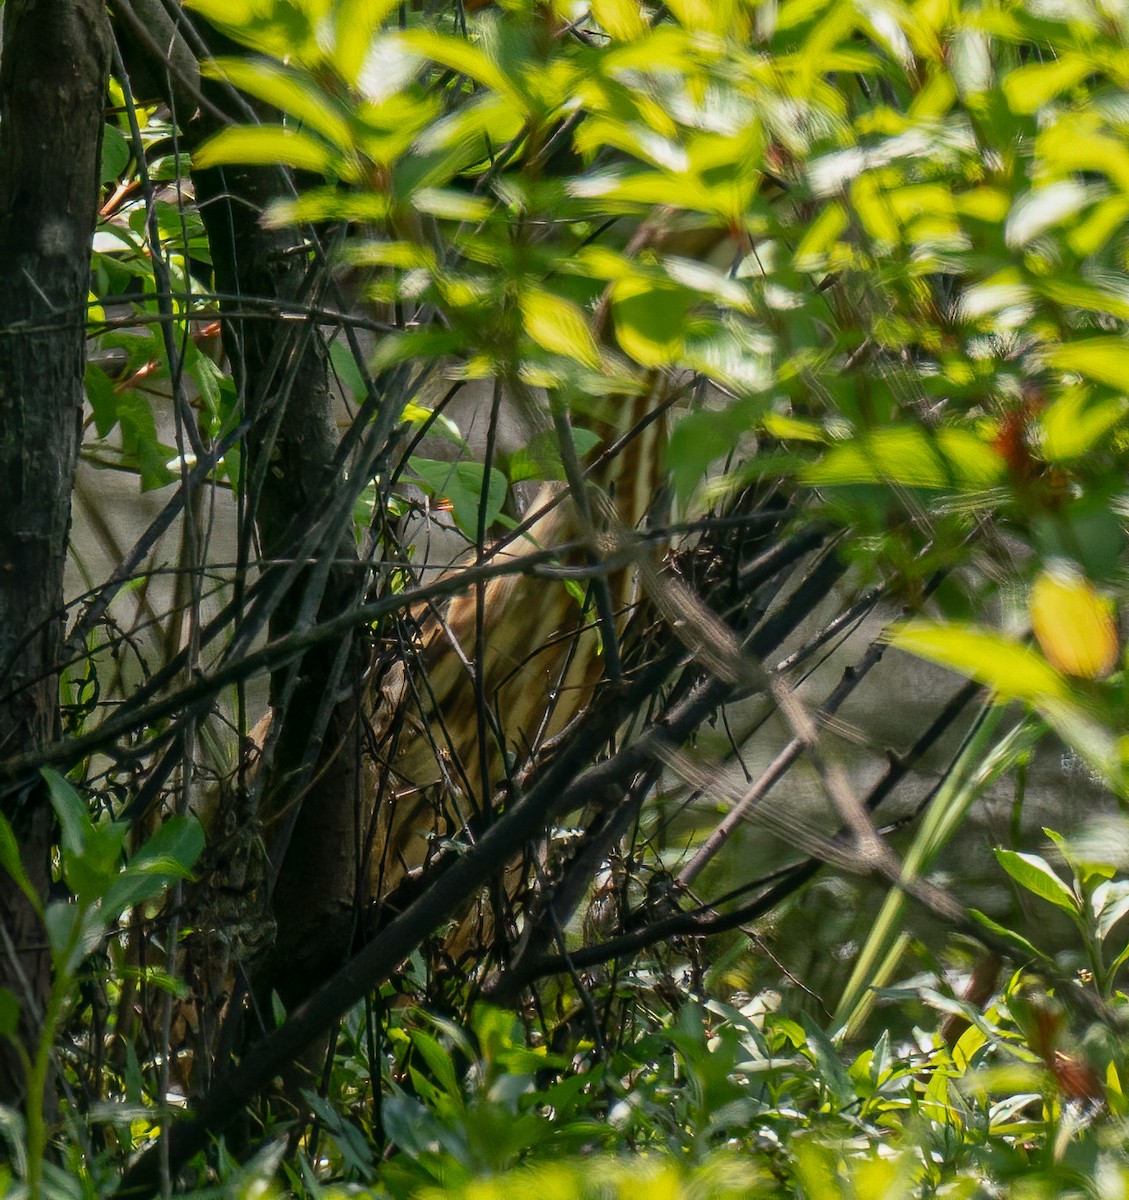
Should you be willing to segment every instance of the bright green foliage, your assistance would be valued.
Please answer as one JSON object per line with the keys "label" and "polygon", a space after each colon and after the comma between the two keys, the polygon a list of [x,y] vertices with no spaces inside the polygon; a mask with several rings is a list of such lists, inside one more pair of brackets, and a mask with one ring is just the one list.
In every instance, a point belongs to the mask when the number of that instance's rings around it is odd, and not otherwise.
{"label": "bright green foliage", "polygon": [[[27,1095],[24,1114],[8,1113],[9,1136],[17,1171],[31,1197],[38,1197],[43,1184],[48,1133],[43,1102],[58,1030],[74,1000],[83,959],[99,950],[116,934],[119,919],[126,910],[161,897],[172,882],[190,878],[191,869],[203,848],[203,833],[195,817],[171,817],[133,854],[124,853],[130,826],[128,822],[91,820],[87,800],[61,775],[47,769],[42,773],[61,829],[60,876],[72,895],[68,900],[51,900],[45,907],[29,885],[13,849],[14,841],[8,821],[0,814],[0,864],[14,875],[43,917],[53,969],[52,985],[37,1046],[18,1045],[27,1065]],[[0,1036],[15,1039],[19,998],[0,988]],[[0,1187],[15,1186],[13,1178],[0,1173]],[[52,1187],[58,1186],[49,1172]]]}

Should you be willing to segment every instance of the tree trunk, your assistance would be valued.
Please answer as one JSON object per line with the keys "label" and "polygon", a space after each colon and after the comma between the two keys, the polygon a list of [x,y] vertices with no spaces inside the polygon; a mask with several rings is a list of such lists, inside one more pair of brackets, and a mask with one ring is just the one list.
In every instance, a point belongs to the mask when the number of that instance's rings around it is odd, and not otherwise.
{"label": "tree trunk", "polygon": [[[73,479],[79,445],[91,241],[97,214],[101,135],[109,59],[108,27],[102,0],[8,0],[4,7],[0,87],[0,681],[0,758],[19,753],[58,736],[58,674],[63,626],[63,584]],[[0,986],[12,991],[21,1003],[20,1039],[29,1052],[35,1041],[50,980],[50,964],[42,928],[31,905],[8,875],[0,870]],[[42,897],[48,889],[53,820],[42,788],[17,790],[9,785],[0,796],[0,807],[14,829],[28,876]],[[20,1057],[9,1043],[0,1044],[0,1103],[18,1103],[25,1089]]]}

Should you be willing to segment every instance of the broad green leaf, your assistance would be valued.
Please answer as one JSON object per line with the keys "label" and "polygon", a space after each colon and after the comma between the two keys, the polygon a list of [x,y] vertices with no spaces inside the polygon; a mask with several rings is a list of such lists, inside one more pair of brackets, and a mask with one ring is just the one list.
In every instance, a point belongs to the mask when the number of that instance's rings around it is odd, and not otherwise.
{"label": "broad green leaf", "polygon": [[1099,287],[1076,279],[1056,278],[1043,278],[1034,283],[1033,290],[1058,305],[1115,317],[1121,320],[1129,320],[1129,301],[1123,289],[1114,290],[1110,287]]}
{"label": "broad green leaf", "polygon": [[43,768],[41,774],[47,784],[50,800],[60,824],[63,854],[84,855],[95,837],[95,828],[89,814],[87,802],[67,779],[52,768]]}
{"label": "broad green leaf", "polygon": [[[433,498],[450,500],[454,519],[462,532],[472,539],[477,536],[484,470],[481,463],[462,461],[455,463],[432,460],[413,456],[410,460],[411,469],[419,478],[421,485]],[[491,471],[486,503],[485,523],[488,528],[499,516],[508,491],[508,481],[501,471],[495,468]]]}
{"label": "broad green leaf", "polygon": [[66,778],[50,768],[44,768],[41,773],[47,784],[52,806],[60,822],[62,871],[64,881],[82,905],[89,905],[102,898],[120,868],[122,851],[129,828],[127,822],[105,821],[95,824],[90,818],[87,802]]}
{"label": "broad green leaf", "polygon": [[1084,456],[1101,444],[1110,432],[1124,420],[1129,411],[1129,397],[1123,395],[1094,397],[1089,389],[1080,386],[1067,388],[1037,416],[1041,434],[1040,447],[1043,456],[1050,462],[1066,462]]}
{"label": "broad green leaf", "polygon": [[[268,60],[232,57],[213,60],[203,65],[202,73],[213,78],[224,79],[239,89],[296,118],[304,125],[318,133],[344,154],[349,150],[352,142],[349,123],[338,105],[331,100],[326,90],[317,86],[305,75]],[[267,127],[251,127],[260,130]]]}
{"label": "broad green leaf", "polygon": [[576,360],[595,370],[600,364],[600,355],[585,315],[578,307],[563,298],[541,289],[528,288],[521,294],[521,307],[524,325],[529,337],[545,350]]}
{"label": "broad green leaf", "polygon": [[397,40],[420,55],[439,65],[459,73],[509,99],[520,107],[524,105],[520,96],[503,70],[480,48],[463,37],[446,35],[428,30],[415,30],[397,35]]}
{"label": "broad green leaf", "polygon": [[677,494],[684,499],[692,493],[711,463],[733,451],[736,440],[725,419],[713,411],[696,411],[688,414],[679,422],[671,435],[667,455]]}
{"label": "broad green leaf", "polygon": [[332,187],[312,188],[293,199],[275,201],[268,208],[263,222],[272,228],[332,221],[353,222],[364,224],[381,224],[389,218],[393,211],[392,201],[387,195],[368,191],[348,191]]}
{"label": "broad green leaf", "polygon": [[764,415],[762,421],[763,429],[773,437],[783,440],[797,440],[824,445],[830,440],[827,431],[817,422],[784,414],[771,412]]}
{"label": "broad green leaf", "polygon": [[1043,359],[1047,366],[1055,370],[1077,373],[1092,381],[1105,384],[1121,393],[1129,382],[1129,339],[1111,336],[1080,339],[1050,348],[1044,352]]}
{"label": "broad green leaf", "polygon": [[181,877],[188,875],[203,849],[205,841],[203,828],[196,817],[188,815],[177,815],[165,821],[129,860],[129,869],[141,872],[174,873]]}
{"label": "broad green leaf", "polygon": [[889,636],[891,644],[904,651],[932,661],[975,680],[991,689],[1002,699],[1015,699],[1038,705],[1049,698],[1066,699],[1069,695],[1068,684],[1047,661],[1031,648],[990,631],[962,624],[941,624],[919,621],[896,626]]}
{"label": "broad green leaf", "polygon": [[204,833],[199,821],[193,816],[174,816],[164,823],[129,861],[113,881],[103,900],[103,908],[107,918],[113,918],[128,908],[159,895],[164,888],[175,881],[191,878],[191,869],[204,847]]}
{"label": "broad green leaf", "polygon": [[1076,917],[1081,913],[1081,903],[1074,893],[1053,870],[1047,862],[1039,856],[997,847],[994,852],[997,859],[1010,876],[1026,890]]}
{"label": "broad green leaf", "polygon": [[1003,81],[1003,90],[1012,111],[1021,114],[1032,114],[1062,92],[1084,79],[1094,71],[1094,63],[1076,54],[1065,54],[1049,62],[1030,63],[1011,71]]}
{"label": "broad green leaf", "polygon": [[130,146],[122,132],[116,126],[107,124],[104,128],[101,145],[100,181],[106,183],[117,179],[125,169],[130,159]]}
{"label": "broad green leaf", "polygon": [[461,1101],[461,1092],[456,1071],[450,1054],[435,1037],[423,1030],[414,1030],[411,1035],[413,1048],[419,1052],[426,1062],[432,1075],[449,1097],[457,1101]]}
{"label": "broad green leaf", "polygon": [[281,165],[328,175],[338,157],[330,147],[311,135],[285,126],[264,124],[256,126],[233,126],[221,131],[203,144],[193,157],[196,168],[205,168],[225,164]]}
{"label": "broad green leaf", "polygon": [[611,289],[613,322],[620,347],[643,367],[658,368],[674,365],[683,351],[687,315],[694,300],[693,293],[685,288],[640,276],[631,276],[614,281]]}
{"label": "broad green leaf", "polygon": [[902,426],[880,429],[834,446],[821,460],[801,473],[801,481],[813,486],[828,486],[870,483],[960,491],[979,491],[1000,483],[1004,479],[1005,463],[999,454],[972,432],[955,429],[929,429],[919,426]]}
{"label": "broad green leaf", "polygon": [[[559,444],[555,431],[547,430],[535,437],[529,445],[510,454],[507,473],[511,483],[532,479],[545,480],[565,480],[565,473],[560,458]],[[600,436],[592,431],[581,427],[572,426],[571,435],[577,455],[582,458],[600,442]]]}
{"label": "broad green leaf", "polygon": [[716,28],[715,22],[718,16],[724,11],[725,5],[720,3],[711,3],[711,0],[668,0],[666,7],[679,23],[687,29],[704,31]]}
{"label": "broad green leaf", "polygon": [[270,54],[281,60],[292,60],[318,66],[325,60],[319,41],[319,32],[333,0],[186,0],[187,4],[202,15],[212,24],[238,42]]}
{"label": "broad green leaf", "polygon": [[92,363],[86,363],[84,382],[85,393],[93,414],[95,430],[98,436],[104,438],[108,436],[117,424],[117,414],[116,393],[113,383],[102,368]]}
{"label": "broad green leaf", "polygon": [[352,86],[356,85],[374,38],[391,13],[400,7],[400,0],[337,0],[334,16],[335,40],[332,63],[343,79]]}
{"label": "broad green leaf", "polygon": [[137,390],[127,390],[116,394],[116,415],[121,428],[122,447],[126,462],[138,468],[142,492],[152,490],[174,483],[179,476],[167,465],[175,453],[173,448],[165,445],[158,440],[155,421],[148,397]]}
{"label": "broad green leaf", "polygon": [[84,958],[99,947],[105,934],[100,906],[69,902],[53,902],[47,906],[44,917],[47,938],[55,971],[62,976],[72,976]]}
{"label": "broad green leaf", "polygon": [[648,26],[642,15],[638,0],[591,0],[591,11],[593,16],[612,38],[619,41],[630,41],[640,38],[647,32]]}

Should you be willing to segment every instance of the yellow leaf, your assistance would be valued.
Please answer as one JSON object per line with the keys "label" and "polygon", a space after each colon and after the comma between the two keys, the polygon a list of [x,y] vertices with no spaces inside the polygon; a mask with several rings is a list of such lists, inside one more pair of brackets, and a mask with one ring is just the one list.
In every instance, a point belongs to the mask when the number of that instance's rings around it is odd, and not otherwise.
{"label": "yellow leaf", "polygon": [[1119,640],[1114,604],[1108,599],[1100,595],[1088,580],[1076,573],[1062,568],[1043,571],[1034,583],[1029,600],[1029,609],[1035,637],[1048,661],[1059,670],[1079,678],[1096,679],[1106,676],[1113,670],[1118,660]]}

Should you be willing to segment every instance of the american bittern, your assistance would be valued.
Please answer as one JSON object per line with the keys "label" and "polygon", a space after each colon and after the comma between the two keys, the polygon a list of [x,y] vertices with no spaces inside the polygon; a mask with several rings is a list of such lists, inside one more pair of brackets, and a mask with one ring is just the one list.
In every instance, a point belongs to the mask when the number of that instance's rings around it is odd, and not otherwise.
{"label": "american bittern", "polygon": [[[511,563],[515,571],[457,596],[446,609],[411,614],[397,626],[396,658],[380,674],[375,746],[366,766],[372,794],[379,797],[372,842],[372,880],[376,897],[388,897],[411,870],[425,863],[442,838],[489,820],[494,805],[512,789],[513,778],[586,708],[608,667],[618,671],[618,642],[640,590],[631,554],[620,552],[608,570],[594,553],[593,535],[607,548],[654,517],[663,500],[662,408],[670,398],[669,381],[656,377],[650,390],[620,407],[618,422],[600,421],[601,442],[582,484],[589,495],[581,499],[563,485],[547,485],[538,492],[520,529],[489,549],[491,560]],[[591,568],[602,603],[582,604],[562,580],[534,576],[522,564],[532,551],[560,550],[560,565]]]}

